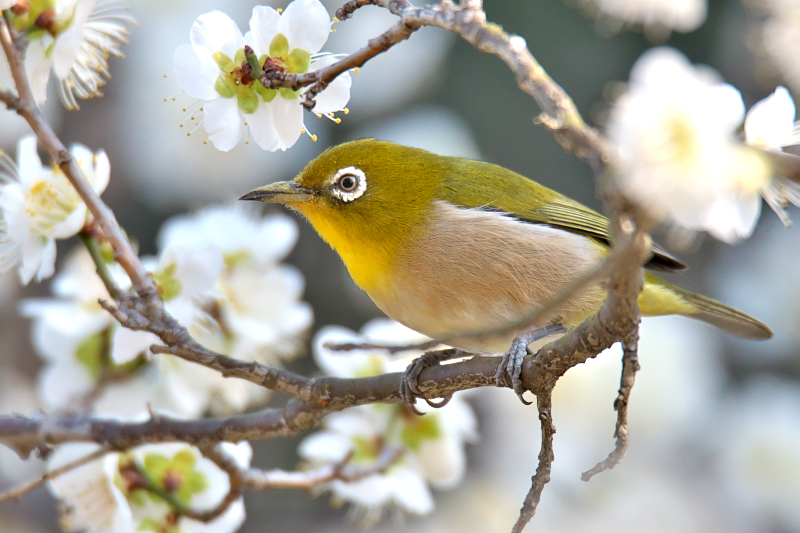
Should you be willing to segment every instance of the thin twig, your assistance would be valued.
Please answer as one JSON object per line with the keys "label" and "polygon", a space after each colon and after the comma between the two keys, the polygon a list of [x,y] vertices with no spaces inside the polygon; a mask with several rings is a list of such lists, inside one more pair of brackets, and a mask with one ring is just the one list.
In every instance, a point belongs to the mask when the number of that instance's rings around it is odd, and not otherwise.
{"label": "thin twig", "polygon": [[119,294],[119,289],[105,261],[102,256],[97,242],[94,237],[86,232],[81,231],[78,236],[85,246],[95,264],[97,273],[101,280],[104,284],[111,298],[116,299]]}
{"label": "thin twig", "polygon": [[111,451],[109,449],[101,448],[90,454],[60,467],[48,471],[39,478],[23,484],[0,494],[0,502],[6,501],[11,499],[17,501],[27,493],[49,481],[100,458]]}
{"label": "thin twig", "polygon": [[384,473],[389,468],[403,455],[405,449],[387,446],[381,453],[375,463],[365,467],[355,467],[350,463],[351,455],[337,465],[331,465],[303,472],[291,472],[278,469],[270,470],[250,469],[244,473],[244,483],[249,489],[262,490],[281,488],[285,489],[314,490],[325,484],[338,480],[346,482],[355,482],[370,476]]}
{"label": "thin twig", "polygon": [[368,343],[324,343],[324,348],[334,351],[369,350],[382,350],[392,354],[408,351],[421,350],[428,350],[442,344],[440,341],[432,341],[403,345],[392,345]]}
{"label": "thin twig", "polygon": [[532,478],[532,484],[521,509],[519,518],[512,529],[512,533],[521,533],[526,525],[533,517],[537,508],[545,485],[550,481],[551,467],[554,460],[553,439],[556,430],[552,418],[552,393],[548,391],[537,395],[537,405],[541,427],[541,435],[542,443],[539,455],[539,463],[535,474]]}
{"label": "thin twig", "polygon": [[612,469],[623,460],[629,444],[629,434],[627,416],[628,406],[632,389],[634,384],[636,372],[641,368],[638,361],[637,336],[634,332],[631,340],[623,344],[623,350],[622,367],[620,387],[617,398],[614,403],[614,408],[618,414],[615,432],[616,445],[614,449],[605,460],[600,462],[590,470],[582,474],[581,479],[588,482],[593,476],[601,472]]}

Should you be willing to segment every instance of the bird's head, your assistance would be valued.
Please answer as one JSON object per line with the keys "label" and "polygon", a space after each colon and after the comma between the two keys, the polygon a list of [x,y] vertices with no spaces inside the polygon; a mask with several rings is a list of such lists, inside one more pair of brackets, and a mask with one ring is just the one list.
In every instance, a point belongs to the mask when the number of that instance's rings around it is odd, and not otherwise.
{"label": "bird's head", "polygon": [[353,273],[353,263],[366,261],[390,262],[407,240],[423,230],[433,211],[433,200],[452,163],[451,158],[439,156],[423,150],[372,139],[364,139],[347,143],[328,149],[314,160],[292,181],[273,183],[247,193],[241,199],[283,204],[305,216],[324,239],[337,250]]}

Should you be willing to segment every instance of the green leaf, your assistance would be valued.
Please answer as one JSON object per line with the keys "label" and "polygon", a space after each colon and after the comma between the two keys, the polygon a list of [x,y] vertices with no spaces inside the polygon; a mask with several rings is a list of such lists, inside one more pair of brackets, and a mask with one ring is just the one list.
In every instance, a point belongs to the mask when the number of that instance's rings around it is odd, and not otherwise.
{"label": "green leaf", "polygon": [[177,262],[173,262],[160,271],[152,274],[153,279],[157,283],[160,295],[165,302],[169,301],[179,296],[182,292],[182,283],[174,276],[177,268]]}
{"label": "green leaf", "polygon": [[246,114],[252,114],[258,109],[259,101],[256,92],[248,88],[242,87],[238,92],[237,96],[238,102],[238,107]]}
{"label": "green leaf", "polygon": [[270,45],[269,50],[269,56],[275,58],[279,57],[283,59],[287,59],[289,52],[289,43],[287,38],[283,33],[278,33],[273,39]]}
{"label": "green leaf", "polygon": [[246,60],[244,50],[243,48],[238,50],[235,54],[234,59],[233,61],[235,65],[233,66],[241,66]]}
{"label": "green leaf", "polygon": [[274,89],[268,89],[263,86],[259,80],[255,80],[252,87],[261,97],[265,102],[271,102],[277,95],[278,91]]}
{"label": "green leaf", "polygon": [[228,74],[234,69],[236,65],[232,59],[221,51],[216,51],[213,55],[214,60],[219,67],[224,73]]}
{"label": "green leaf", "polygon": [[307,51],[297,48],[292,50],[287,59],[287,70],[291,73],[299,74],[304,73],[309,69],[311,62],[311,56]]}
{"label": "green leaf", "polygon": [[235,92],[228,82],[228,76],[219,75],[215,82],[215,88],[218,93],[224,98],[230,98],[234,96]]}

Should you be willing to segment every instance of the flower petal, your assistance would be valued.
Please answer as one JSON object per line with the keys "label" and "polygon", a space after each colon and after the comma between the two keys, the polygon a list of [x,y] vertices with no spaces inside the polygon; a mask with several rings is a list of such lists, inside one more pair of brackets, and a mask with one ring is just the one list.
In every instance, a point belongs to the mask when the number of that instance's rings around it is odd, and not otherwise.
{"label": "flower petal", "polygon": [[[54,239],[47,239],[39,258],[40,262],[36,277],[37,282],[52,276],[55,270],[56,250],[56,244]],[[25,262],[25,259],[23,259],[23,266]]]}
{"label": "flower petal", "polygon": [[[350,90],[352,83],[352,79],[349,73],[343,73],[332,82],[320,93],[315,98],[316,103],[312,112],[325,114],[343,110],[349,101],[350,97]],[[318,70],[336,62],[336,59],[332,56],[323,56],[312,64],[313,69]]]}
{"label": "flower petal", "polygon": [[281,33],[285,34],[289,41],[290,51],[296,48],[302,49],[312,54],[317,53],[325,43],[329,35],[332,21],[326,9],[319,0],[293,0],[281,15]]}
{"label": "flower petal", "polygon": [[272,105],[260,105],[255,112],[248,117],[248,123],[254,139],[261,148],[268,151],[276,151],[280,146],[278,135],[273,118],[272,109]]}
{"label": "flower petal", "polygon": [[219,11],[213,11],[199,16],[195,21],[190,32],[190,38],[193,45],[203,48],[212,56],[214,52],[221,51],[233,59],[236,51],[243,47],[243,35],[237,24],[227,15]]}
{"label": "flower petal", "polygon": [[17,164],[19,171],[20,182],[23,184],[31,184],[38,178],[42,171],[42,164],[38,154],[37,146],[38,142],[37,138],[33,135],[29,135],[20,140],[17,147]]}
{"label": "flower petal", "polygon": [[731,85],[726,83],[721,83],[708,88],[705,97],[708,106],[707,110],[720,124],[724,124],[727,129],[733,132],[740,126],[745,116],[745,106],[740,91]]}
{"label": "flower petal", "polygon": [[209,135],[209,139],[218,150],[228,152],[241,140],[242,130],[242,117],[238,107],[237,99],[235,97],[230,99],[220,98],[207,102],[204,106],[204,112],[203,127]]}
{"label": "flower petal", "polygon": [[766,149],[777,150],[789,143],[792,136],[796,112],[795,104],[787,89],[780,85],[772,94],[756,103],[748,112],[744,122],[745,139],[748,144]]}
{"label": "flower petal", "polygon": [[177,47],[173,55],[173,68],[178,85],[191,97],[206,100],[212,100],[219,97],[219,93],[215,90],[215,81],[222,71],[213,60],[213,57],[200,47],[195,47],[189,44],[183,44]]}
{"label": "flower petal", "polygon": [[279,95],[269,104],[272,108],[273,119],[279,140],[279,146],[282,150],[286,150],[295,144],[299,138],[303,125],[303,109],[299,98],[288,100]]}
{"label": "flower petal", "polygon": [[46,57],[44,43],[40,40],[36,40],[30,43],[26,52],[25,62],[26,70],[28,74],[31,90],[37,104],[41,105],[45,103],[47,98],[47,86],[49,81],[52,64],[52,60]]}
{"label": "flower petal", "polygon": [[270,45],[273,39],[280,31],[280,26],[281,16],[274,8],[267,6],[255,6],[249,23],[254,48],[258,54],[263,54],[268,53]]}
{"label": "flower petal", "polygon": [[68,78],[71,70],[78,56],[78,54],[84,42],[84,24],[87,20],[95,4],[95,0],[78,0],[75,4],[74,12],[69,29],[58,36],[55,42],[53,53],[54,70],[58,78],[62,80]]}

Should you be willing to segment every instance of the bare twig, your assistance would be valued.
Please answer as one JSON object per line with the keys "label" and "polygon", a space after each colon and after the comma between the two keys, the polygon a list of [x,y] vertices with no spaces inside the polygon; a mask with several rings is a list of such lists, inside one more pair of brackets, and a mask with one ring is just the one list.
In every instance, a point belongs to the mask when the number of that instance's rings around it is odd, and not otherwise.
{"label": "bare twig", "polygon": [[535,513],[544,487],[550,480],[551,467],[554,460],[553,439],[556,430],[552,418],[551,406],[552,396],[551,392],[545,392],[537,395],[537,405],[541,427],[541,435],[542,443],[539,455],[539,464],[535,474],[532,478],[532,485],[525,499],[517,521],[512,529],[512,533],[521,533],[527,523],[531,520]]}
{"label": "bare twig", "polygon": [[4,492],[0,494],[0,502],[12,499],[17,501],[23,496],[32,490],[55,478],[100,458],[110,451],[107,449],[101,448],[84,457],[78,459],[60,467],[48,471],[39,478]]}
{"label": "bare twig", "polygon": [[263,490],[279,488],[287,489],[314,490],[327,483],[337,480],[348,482],[355,482],[370,476],[383,473],[395,463],[404,453],[403,448],[391,447],[386,446],[381,453],[375,463],[365,467],[356,467],[350,463],[351,456],[346,457],[344,461],[336,465],[331,465],[303,472],[289,472],[278,469],[268,471],[256,469],[250,469],[244,473],[244,484],[249,488],[257,490]]}
{"label": "bare twig", "polygon": [[612,469],[621,462],[625,455],[629,442],[627,415],[628,405],[636,373],[640,368],[638,360],[637,339],[637,332],[634,332],[629,340],[623,344],[623,352],[621,381],[618,396],[614,403],[614,407],[618,414],[615,432],[616,443],[614,449],[605,460],[600,462],[594,467],[588,471],[583,473],[581,477],[582,481],[588,481],[595,475],[606,470]]}
{"label": "bare twig", "polygon": [[391,345],[367,343],[325,343],[324,347],[329,350],[336,351],[367,350],[383,350],[391,354],[399,353],[407,351],[420,350],[428,350],[442,344],[440,341],[425,341],[427,342],[404,345]]}
{"label": "bare twig", "polygon": [[115,299],[119,296],[119,289],[104,260],[101,255],[98,243],[93,236],[81,230],[79,237],[85,246],[96,266],[96,272],[105,286],[110,296]]}

